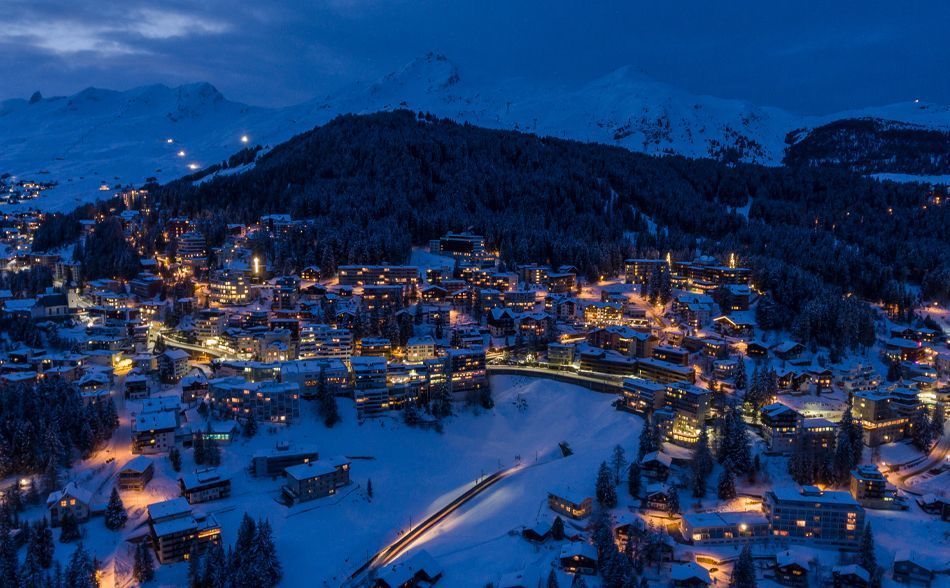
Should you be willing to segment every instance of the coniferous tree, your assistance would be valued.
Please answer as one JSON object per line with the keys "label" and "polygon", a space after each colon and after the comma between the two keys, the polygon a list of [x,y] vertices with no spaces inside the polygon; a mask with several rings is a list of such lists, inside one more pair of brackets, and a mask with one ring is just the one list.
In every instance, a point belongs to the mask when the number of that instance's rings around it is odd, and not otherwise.
{"label": "coniferous tree", "polygon": [[724,500],[730,500],[736,498],[735,478],[731,468],[727,466],[723,471],[720,476],[717,487],[717,494],[719,499]]}
{"label": "coniferous tree", "polygon": [[154,564],[151,552],[146,541],[142,541],[137,546],[135,551],[133,567],[133,576],[138,582],[143,584],[151,581],[154,577]]}
{"label": "coniferous tree", "polygon": [[641,487],[641,473],[639,464],[636,461],[630,464],[628,471],[628,491],[631,496],[635,498],[639,498]]}
{"label": "coniferous tree", "polygon": [[372,480],[368,478],[366,489],[367,495],[370,500],[372,500],[373,496],[373,489]]}
{"label": "coniferous tree", "polygon": [[546,588],[560,588],[557,578],[556,573],[553,568],[549,573],[546,583]]}
{"label": "coniferous tree", "polygon": [[45,517],[35,522],[29,540],[28,551],[34,554],[37,563],[44,569],[48,569],[52,566],[55,547],[52,531]]}
{"label": "coniferous tree", "polygon": [[105,513],[105,524],[107,528],[114,531],[124,527],[128,519],[128,515],[124,507],[123,503],[116,487],[113,487]]}
{"label": "coniferous tree", "polygon": [[202,583],[205,588],[226,588],[230,573],[226,554],[222,545],[219,543],[210,548],[204,562],[203,579]]}
{"label": "coniferous tree", "polygon": [[706,495],[706,481],[714,466],[714,461],[709,444],[709,436],[707,427],[704,425],[701,430],[700,436],[695,449],[693,459],[691,463],[692,473],[692,478],[693,496],[700,499]]}
{"label": "coniferous tree", "polygon": [[602,506],[608,508],[612,508],[616,506],[617,502],[617,497],[615,488],[613,482],[613,478],[606,462],[602,462],[598,471],[595,488],[596,500]]}
{"label": "coniferous tree", "polygon": [[744,356],[740,355],[737,358],[737,367],[735,377],[735,385],[737,390],[744,390],[747,385],[747,380]]}
{"label": "coniferous tree", "polygon": [[202,588],[204,584],[203,581],[203,573],[202,558],[197,548],[197,544],[193,544],[190,550],[188,560],[188,584],[189,588]]}
{"label": "coniferous tree", "polygon": [[624,449],[620,445],[616,445],[613,449],[610,463],[610,467],[613,479],[615,485],[619,485],[622,480],[622,475],[627,466],[627,462]]}
{"label": "coniferous tree", "polygon": [[71,542],[81,537],[81,532],[78,521],[71,510],[66,510],[62,515],[60,519],[60,542],[66,543]]}
{"label": "coniferous tree", "polygon": [[322,389],[318,397],[318,412],[327,427],[332,427],[341,420],[335,395],[331,390]]}
{"label": "coniferous tree", "polygon": [[564,523],[560,516],[557,516],[552,524],[551,529],[551,537],[556,541],[560,541],[565,539],[565,530]]}
{"label": "coniferous tree", "polygon": [[876,575],[878,569],[875,548],[875,543],[870,523],[866,523],[861,540],[859,564],[872,576]]}
{"label": "coniferous tree", "polygon": [[675,488],[671,488],[667,494],[668,498],[667,507],[667,512],[671,515],[677,515],[680,511],[680,504],[679,497],[678,493]]}
{"label": "coniferous tree", "polygon": [[79,543],[72,555],[64,573],[64,583],[67,588],[95,588],[98,584],[96,577],[96,566],[93,560],[85,549],[82,543]]}
{"label": "coniferous tree", "polygon": [[662,445],[658,428],[652,415],[648,415],[642,429],[639,437],[637,461],[642,461],[643,457],[648,454],[661,449]]}
{"label": "coniferous tree", "polygon": [[207,464],[213,467],[219,466],[221,462],[221,451],[217,442],[213,439],[209,439],[205,441],[205,459]]}
{"label": "coniferous tree", "polygon": [[254,575],[259,579],[257,586],[272,587],[278,584],[282,576],[282,566],[278,558],[270,524],[267,519],[258,521],[253,546],[254,567],[256,571]]}
{"label": "coniferous tree", "polygon": [[247,438],[251,438],[255,436],[258,430],[257,421],[255,415],[253,411],[251,411],[244,423],[243,430],[243,435]]}
{"label": "coniferous tree", "polygon": [[170,449],[169,454],[169,458],[173,471],[177,472],[181,472],[181,455],[180,451],[176,445]]}
{"label": "coniferous tree", "polygon": [[11,531],[4,521],[0,521],[0,585],[7,586],[17,586],[18,580],[18,567],[17,550],[10,533]]}
{"label": "coniferous tree", "polygon": [[756,588],[755,569],[750,546],[746,545],[742,550],[733,570],[730,582],[730,588]]}

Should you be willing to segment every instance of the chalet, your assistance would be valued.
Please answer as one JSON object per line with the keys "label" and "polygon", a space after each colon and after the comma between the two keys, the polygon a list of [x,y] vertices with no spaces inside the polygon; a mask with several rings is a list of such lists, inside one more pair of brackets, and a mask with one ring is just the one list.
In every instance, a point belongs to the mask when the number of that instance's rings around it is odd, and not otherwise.
{"label": "chalet", "polygon": [[548,492],[548,505],[551,510],[574,519],[582,519],[590,515],[592,511],[592,498],[569,487],[562,487]]}
{"label": "chalet", "polygon": [[135,491],[143,491],[154,474],[154,465],[151,459],[143,455],[139,455],[128,462],[118,473],[118,486],[120,490]]}
{"label": "chalet", "polygon": [[905,550],[901,550],[896,553],[893,565],[893,579],[900,583],[921,586],[930,587],[935,579],[937,568],[929,561],[921,557],[916,553]]}
{"label": "chalet", "polygon": [[486,320],[491,334],[495,337],[503,337],[515,334],[515,313],[511,309],[499,307],[495,307],[489,311]]}
{"label": "chalet", "polygon": [[372,588],[427,588],[435,585],[442,577],[444,572],[442,567],[426,550],[420,550],[412,555],[406,560],[395,563],[378,570],[376,577],[371,584]]}
{"label": "chalet", "polygon": [[343,457],[308,462],[284,468],[287,482],[283,487],[284,494],[293,502],[302,502],[333,495],[340,488],[350,483],[350,462]]}
{"label": "chalet", "polygon": [[191,507],[185,498],[179,497],[167,501],[151,504],[147,507],[150,538],[159,562],[163,564],[180,561],[188,558],[193,549],[200,554],[206,552],[209,547],[221,543],[221,528],[212,514],[200,515],[193,513]]}
{"label": "chalet", "polygon": [[551,528],[548,524],[540,522],[533,527],[525,527],[520,534],[528,541],[534,543],[543,543],[551,536]]}
{"label": "chalet", "polygon": [[678,588],[707,588],[712,582],[709,572],[705,568],[694,562],[688,562],[686,563],[673,563],[670,574],[672,585]]}
{"label": "chalet", "polygon": [[641,471],[647,479],[659,481],[665,481],[669,475],[672,462],[672,458],[661,451],[657,451],[646,454],[640,462]]}
{"label": "chalet", "polygon": [[803,345],[794,341],[785,341],[771,347],[771,350],[778,359],[789,361],[799,358],[805,350]]}
{"label": "chalet", "polygon": [[181,379],[180,383],[182,391],[181,400],[182,404],[188,406],[192,406],[196,404],[198,399],[202,399],[209,393],[209,381],[204,372],[198,369],[194,369]]}
{"label": "chalet", "polygon": [[756,322],[753,311],[742,311],[718,317],[713,320],[716,327],[720,332],[726,335],[740,337],[749,337],[754,335]]}
{"label": "chalet", "polygon": [[149,381],[147,376],[134,372],[127,375],[125,379],[125,398],[132,400],[140,400],[149,396]]}
{"label": "chalet", "polygon": [[559,554],[559,562],[561,569],[570,574],[575,574],[596,575],[598,566],[597,550],[587,542],[570,542],[563,545]]}
{"label": "chalet", "polygon": [[920,342],[902,338],[890,338],[885,341],[884,352],[884,356],[892,362],[902,362],[906,361],[915,362],[919,360],[923,357],[925,349]]}
{"label": "chalet", "polygon": [[809,568],[808,559],[800,552],[793,550],[786,550],[776,554],[776,563],[774,569],[775,577],[775,581],[784,586],[788,586],[798,588],[804,588],[808,586],[808,576]]}
{"label": "chalet", "polygon": [[764,438],[770,453],[779,454],[789,454],[793,452],[802,429],[803,423],[802,415],[795,410],[782,403],[773,403],[760,408],[760,421]]}
{"label": "chalet", "polygon": [[92,509],[92,502],[93,496],[92,492],[80,487],[74,482],[70,482],[61,490],[50,493],[46,502],[50,517],[50,523],[52,527],[60,526],[63,516],[69,511],[79,523],[89,520]]}
{"label": "chalet", "polygon": [[676,491],[671,489],[664,483],[654,483],[647,486],[643,501],[644,508],[662,511],[668,511],[670,503],[670,493]]}
{"label": "chalet", "polygon": [[764,345],[760,343],[754,341],[747,344],[746,349],[746,355],[751,358],[763,358],[767,357],[769,353],[769,349]]}
{"label": "chalet", "polygon": [[179,478],[179,485],[182,496],[187,500],[189,504],[193,504],[226,498],[231,495],[231,480],[229,476],[223,475],[215,468],[201,469],[191,474],[186,474]]}
{"label": "chalet", "polygon": [[832,568],[832,583],[834,588],[868,588],[870,585],[870,574],[862,567],[856,564],[841,566],[836,566]]}

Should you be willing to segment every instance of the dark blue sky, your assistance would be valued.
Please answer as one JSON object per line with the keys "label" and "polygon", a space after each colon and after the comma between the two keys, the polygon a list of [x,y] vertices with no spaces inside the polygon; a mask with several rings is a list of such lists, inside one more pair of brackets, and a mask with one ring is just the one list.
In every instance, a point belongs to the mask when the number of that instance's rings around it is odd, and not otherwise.
{"label": "dark blue sky", "polygon": [[759,0],[608,1],[508,0],[413,1],[353,0],[193,1],[103,0],[5,0],[0,35],[0,98],[25,97],[37,89],[48,95],[71,93],[91,85],[119,89],[156,82],[172,84],[209,80],[231,99],[262,105],[286,105],[327,93],[345,82],[381,76],[431,49],[443,53],[458,64],[463,76],[485,79],[517,77],[544,82],[585,82],[628,64],[657,79],[697,93],[744,99],[808,114],[915,99],[950,104],[950,50],[946,41],[950,12],[947,0],[834,2]]}

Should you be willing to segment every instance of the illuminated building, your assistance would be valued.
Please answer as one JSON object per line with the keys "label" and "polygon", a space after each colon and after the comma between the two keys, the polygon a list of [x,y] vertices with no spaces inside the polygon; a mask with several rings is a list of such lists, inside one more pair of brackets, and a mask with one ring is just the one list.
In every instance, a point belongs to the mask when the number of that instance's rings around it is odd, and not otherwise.
{"label": "illuminated building", "polygon": [[185,560],[193,552],[204,554],[210,546],[219,544],[221,540],[221,528],[212,514],[198,515],[194,514],[185,498],[179,497],[173,499],[148,505],[148,521],[151,541],[159,562],[163,564]]}
{"label": "illuminated building", "polygon": [[865,511],[848,492],[822,490],[813,486],[806,486],[799,489],[788,485],[767,490],[764,499],[764,510],[773,538],[796,542],[835,546],[842,548],[857,548],[864,529]]}
{"label": "illuminated building", "polygon": [[287,481],[282,490],[292,502],[303,502],[333,495],[342,487],[350,484],[350,461],[342,457],[313,461],[285,468]]}

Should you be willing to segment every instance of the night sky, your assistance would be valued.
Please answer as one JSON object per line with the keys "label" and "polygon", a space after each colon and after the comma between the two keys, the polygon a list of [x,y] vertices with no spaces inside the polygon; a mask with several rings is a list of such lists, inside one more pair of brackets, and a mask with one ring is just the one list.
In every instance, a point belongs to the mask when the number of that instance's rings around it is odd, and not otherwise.
{"label": "night sky", "polygon": [[230,99],[261,105],[287,105],[323,95],[350,81],[380,77],[428,51],[442,52],[459,65],[462,75],[489,83],[496,78],[522,78],[531,82],[576,84],[596,78],[627,64],[653,77],[693,92],[742,99],[804,113],[821,113],[915,99],[950,104],[950,51],[946,40],[950,17],[950,3],[944,0],[911,2],[878,1],[836,2],[738,0],[637,1],[444,1],[308,0],[237,2],[221,0],[153,2],[142,0],[1,0],[3,23],[0,27],[0,98],[27,97],[37,89],[47,96],[72,93],[89,86],[122,89],[152,83],[212,82]]}

